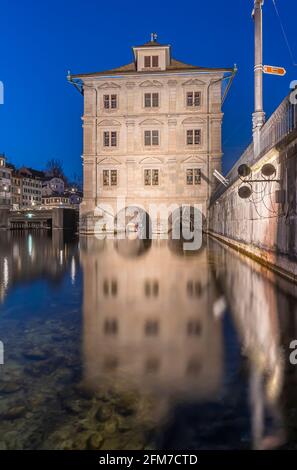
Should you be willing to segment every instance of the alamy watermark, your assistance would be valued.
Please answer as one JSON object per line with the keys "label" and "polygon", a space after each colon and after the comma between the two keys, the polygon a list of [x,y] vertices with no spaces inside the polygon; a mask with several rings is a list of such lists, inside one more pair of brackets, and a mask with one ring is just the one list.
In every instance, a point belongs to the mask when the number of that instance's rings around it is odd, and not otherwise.
{"label": "alamy watermark", "polygon": [[290,354],[289,359],[290,364],[293,365],[297,365],[297,340],[292,340],[289,347],[292,351],[293,350]]}
{"label": "alamy watermark", "polygon": [[109,204],[100,204],[95,210],[94,215],[99,218],[95,224],[95,236],[99,239],[107,238],[110,239],[122,239],[126,238],[127,234],[133,232],[137,234],[137,238],[144,240],[158,238],[164,239],[183,240],[183,249],[192,251],[201,249],[202,244],[203,222],[203,214],[202,205],[198,204],[185,204],[181,205],[174,203],[169,205],[150,203],[146,208],[140,204],[134,204],[127,205],[124,197],[117,197],[116,203],[115,207]]}

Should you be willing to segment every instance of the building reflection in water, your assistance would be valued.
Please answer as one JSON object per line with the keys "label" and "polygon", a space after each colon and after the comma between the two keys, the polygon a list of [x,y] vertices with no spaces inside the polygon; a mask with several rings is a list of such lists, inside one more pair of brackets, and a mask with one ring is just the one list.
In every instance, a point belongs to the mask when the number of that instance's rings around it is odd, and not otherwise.
{"label": "building reflection in water", "polygon": [[[258,449],[279,448],[283,443],[297,445],[296,409],[297,368],[289,363],[290,343],[297,338],[297,286],[277,277],[256,263],[216,242],[208,240],[198,252],[183,251],[183,242],[178,240],[141,240],[137,239],[111,240],[99,240],[94,237],[82,237],[79,243],[57,231],[52,235],[37,233],[22,234],[9,232],[0,234],[0,304],[9,295],[13,296],[13,287],[44,279],[57,288],[58,309],[63,309],[63,300],[74,284],[71,296],[77,293],[78,311],[81,301],[79,283],[83,281],[82,364],[82,380],[84,385],[95,392],[105,386],[125,391],[138,390],[142,396],[153,397],[157,431],[168,437],[163,448],[189,448],[188,429],[195,434],[195,445],[203,446],[206,441],[210,449],[225,439],[226,449],[250,446]],[[229,358],[229,349],[236,349],[238,339],[241,350],[235,352],[237,366]],[[67,275],[70,283],[61,284]],[[247,417],[245,411],[248,400],[249,409]],[[169,440],[175,432],[175,443]],[[226,306],[229,314],[223,315]],[[79,261],[83,272],[81,277]]]}
{"label": "building reflection in water", "polygon": [[56,285],[64,279],[64,275],[71,267],[71,276],[74,283],[78,262],[77,241],[70,235],[61,231],[55,231],[51,234],[44,232],[34,232],[30,233],[8,231],[0,233],[0,304],[4,301],[9,289],[14,287],[16,284],[27,283],[43,278],[45,278]]}
{"label": "building reflection in water", "polygon": [[233,250],[221,246],[214,242],[210,246],[211,259],[217,282],[227,298],[236,329],[240,340],[243,356],[247,357],[249,362],[249,394],[251,414],[251,429],[254,448],[259,449],[271,448],[280,446],[285,440],[282,421],[280,400],[284,381],[284,354],[281,342],[281,334],[278,307],[278,300],[281,295],[275,282],[274,275],[265,271],[260,265],[239,254],[235,254]]}
{"label": "building reflection in water", "polygon": [[180,244],[171,244],[166,240],[101,240],[86,237],[81,239],[81,259],[84,275],[84,300],[83,304],[84,326],[83,342],[84,358],[84,383],[95,390],[101,387],[103,383],[110,383],[124,389],[135,387],[143,393],[152,393],[162,405],[163,412],[169,404],[179,400],[201,400],[216,396],[221,387],[224,359],[223,348],[222,325],[221,320],[214,317],[212,313],[212,306],[215,299],[214,285],[211,281],[206,248],[190,255],[183,252]]}

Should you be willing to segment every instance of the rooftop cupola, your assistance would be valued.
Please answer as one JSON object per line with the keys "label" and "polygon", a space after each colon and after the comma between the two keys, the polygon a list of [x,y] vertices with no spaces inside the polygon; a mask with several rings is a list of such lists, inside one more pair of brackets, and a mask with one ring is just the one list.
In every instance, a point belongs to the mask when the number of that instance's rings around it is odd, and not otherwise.
{"label": "rooftop cupola", "polygon": [[137,46],[133,47],[134,58],[137,71],[146,71],[150,72],[157,71],[164,71],[170,65],[171,57],[170,45],[163,45],[157,42],[157,33],[151,33],[150,41],[142,45]]}

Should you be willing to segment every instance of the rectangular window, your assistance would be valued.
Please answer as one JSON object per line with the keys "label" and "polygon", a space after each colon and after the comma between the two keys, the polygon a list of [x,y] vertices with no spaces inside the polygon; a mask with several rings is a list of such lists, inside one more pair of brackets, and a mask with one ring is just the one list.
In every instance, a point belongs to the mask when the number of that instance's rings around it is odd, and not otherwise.
{"label": "rectangular window", "polygon": [[112,131],[111,134],[111,146],[113,146],[113,147],[117,146],[117,133],[114,131]]}
{"label": "rectangular window", "polygon": [[144,103],[146,108],[153,107],[159,107],[159,94],[157,93],[145,93],[144,98]]}
{"label": "rectangular window", "polygon": [[186,181],[187,185],[197,185],[201,184],[201,169],[196,168],[194,169],[187,169],[186,172]]}
{"label": "rectangular window", "polygon": [[144,182],[145,186],[151,186],[151,185],[155,186],[159,185],[159,170],[157,169],[145,169],[144,172]]}
{"label": "rectangular window", "polygon": [[144,98],[144,103],[146,108],[151,107],[151,93],[145,93]]}
{"label": "rectangular window", "polygon": [[152,93],[152,107],[159,107],[159,94],[157,93]]}
{"label": "rectangular window", "polygon": [[117,176],[117,170],[103,170],[103,186],[117,186],[118,177]]}
{"label": "rectangular window", "polygon": [[111,96],[111,107],[112,109],[116,109],[117,107],[117,95],[113,94]]}
{"label": "rectangular window", "polygon": [[193,130],[187,130],[187,145],[197,145],[201,144],[201,130],[199,129],[195,129]]}
{"label": "rectangular window", "polygon": [[103,170],[103,186],[109,186],[109,170]]}
{"label": "rectangular window", "polygon": [[111,170],[110,174],[111,172],[110,182],[111,180],[111,186],[117,186],[117,170]]}
{"label": "rectangular window", "polygon": [[145,146],[150,146],[151,144],[151,131],[145,131],[144,134],[144,140]]}
{"label": "rectangular window", "polygon": [[144,142],[145,146],[158,146],[159,144],[159,132],[158,130],[154,130],[152,131],[145,131],[144,134]]}
{"label": "rectangular window", "polygon": [[115,94],[111,94],[113,95],[104,95],[103,98],[104,105],[104,109],[116,109],[117,107],[117,95]]}
{"label": "rectangular window", "polygon": [[105,147],[109,147],[110,143],[109,134],[109,132],[104,132],[104,145]]}
{"label": "rectangular window", "polygon": [[152,145],[156,145],[155,146],[159,145],[159,131],[155,130],[153,130],[152,133]]}
{"label": "rectangular window", "polygon": [[144,180],[145,186],[147,186],[151,185],[151,170],[147,169],[145,170],[144,171]]}
{"label": "rectangular window", "polygon": [[199,145],[201,142],[201,130],[199,129],[195,129],[194,132],[194,143],[195,145]]}
{"label": "rectangular window", "polygon": [[106,131],[104,131],[103,136],[103,143],[104,147],[111,147],[109,146],[116,147],[117,145],[117,132],[115,131],[110,131],[112,132]]}
{"label": "rectangular window", "polygon": [[144,56],[144,67],[147,68],[151,68],[151,67],[155,68],[159,67],[159,56]]}
{"label": "rectangular window", "polygon": [[159,170],[153,169],[152,172],[152,185],[157,186],[155,185],[159,185]]}
{"label": "rectangular window", "polygon": [[104,95],[103,99],[104,101],[104,107],[105,109],[109,109],[110,108],[110,104],[109,95]]}
{"label": "rectangular window", "polygon": [[152,56],[152,67],[158,67],[159,65],[159,57],[157,56]]}
{"label": "rectangular window", "polygon": [[195,107],[199,107],[201,103],[201,93],[199,92],[195,92],[194,95],[194,105]]}
{"label": "rectangular window", "polygon": [[191,169],[187,169],[186,173],[186,177],[187,185],[193,185],[193,170]]}
{"label": "rectangular window", "polygon": [[188,92],[187,95],[187,106],[190,107],[199,107],[201,103],[201,93],[199,92]]}
{"label": "rectangular window", "polygon": [[187,130],[187,145],[193,145],[193,130]]}
{"label": "rectangular window", "polygon": [[151,56],[145,56],[144,59],[144,65],[146,68],[150,68],[151,66]]}

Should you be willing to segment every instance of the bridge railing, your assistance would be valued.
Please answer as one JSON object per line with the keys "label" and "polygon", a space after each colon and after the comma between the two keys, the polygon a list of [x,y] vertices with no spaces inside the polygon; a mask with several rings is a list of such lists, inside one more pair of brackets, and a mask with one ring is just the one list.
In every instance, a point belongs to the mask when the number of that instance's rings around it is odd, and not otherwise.
{"label": "bridge railing", "polygon": [[[237,170],[239,165],[245,163],[248,165],[252,165],[266,153],[280,143],[285,138],[295,130],[297,130],[297,105],[292,103],[289,94],[283,101],[266,122],[261,130],[260,139],[260,150],[258,155],[254,157],[254,146],[252,142],[229,172],[226,177],[230,182],[231,184],[238,179],[238,175]],[[220,184],[213,194],[212,200],[216,200],[227,188]]]}

